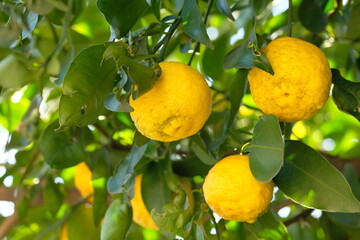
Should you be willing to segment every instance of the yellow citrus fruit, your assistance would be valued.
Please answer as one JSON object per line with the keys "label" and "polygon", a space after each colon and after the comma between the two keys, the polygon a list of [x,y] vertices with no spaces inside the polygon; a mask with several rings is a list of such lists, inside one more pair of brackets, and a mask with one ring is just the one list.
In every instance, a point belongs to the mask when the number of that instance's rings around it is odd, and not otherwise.
{"label": "yellow citrus fruit", "polygon": [[160,141],[167,142],[175,141],[192,135],[198,132],[203,126],[210,114],[211,110],[211,98],[210,89],[202,75],[197,71],[185,64],[177,62],[161,62],[160,65],[162,72],[161,76],[157,79],[152,89],[135,100],[130,99],[130,104],[134,111],[130,113],[132,119],[138,131],[148,138]]}
{"label": "yellow citrus fruit", "polygon": [[[94,190],[92,184],[92,174],[89,168],[85,162],[82,162],[77,165],[76,164],[76,168],[74,176],[74,184],[76,188],[77,188],[81,195],[81,196],[85,198],[94,193]],[[90,203],[91,202],[93,201],[93,196],[88,199]]]}
{"label": "yellow citrus fruit", "polygon": [[61,229],[60,238],[60,240],[69,240],[68,235],[68,224],[66,223],[64,223]]}
{"label": "yellow citrus fruit", "polygon": [[325,54],[316,46],[308,42],[299,39],[288,37],[283,37],[272,41],[262,49],[266,55],[276,74],[272,75],[260,69],[255,67],[250,70],[248,77],[251,92],[254,100],[258,107],[265,113],[277,116],[280,121],[291,122],[309,119],[319,109],[326,103],[329,95],[332,74]]}
{"label": "yellow citrus fruit", "polygon": [[141,186],[142,174],[138,174],[135,179],[134,190],[134,196],[131,202],[133,213],[133,221],[143,227],[158,230],[158,228],[154,221],[152,219],[146,207],[141,194]]}
{"label": "yellow citrus fruit", "polygon": [[206,177],[203,186],[203,191],[205,199],[210,208],[220,216],[225,219],[252,223],[256,221],[257,217],[267,210],[271,200],[274,186],[273,182],[260,182],[255,179],[250,171],[249,158],[247,155],[234,155],[224,158],[213,166]]}

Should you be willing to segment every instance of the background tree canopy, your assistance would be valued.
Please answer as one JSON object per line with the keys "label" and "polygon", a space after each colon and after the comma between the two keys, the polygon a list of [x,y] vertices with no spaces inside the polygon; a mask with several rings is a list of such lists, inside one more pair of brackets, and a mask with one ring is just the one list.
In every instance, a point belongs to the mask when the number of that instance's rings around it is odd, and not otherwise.
{"label": "background tree canopy", "polygon": [[[354,0],[96,0],[1,0],[0,5],[0,213],[0,238],[13,240],[28,239],[248,239],[359,239],[360,233],[360,82],[360,0]],[[252,100],[247,81],[249,68],[257,67],[271,73],[272,69],[265,56],[256,54],[268,42],[282,36],[292,36],[315,44],[326,54],[333,74],[331,96],[324,107],[309,120],[284,124],[271,115],[264,115]],[[213,103],[211,116],[198,134],[175,142],[165,143],[147,139],[137,131],[128,113],[133,110],[128,103],[130,95],[140,96],[151,89],[160,73],[157,63],[162,61],[177,61],[190,65],[204,75],[211,89]],[[201,187],[208,170],[223,157],[232,154],[246,153],[249,146],[256,141],[258,147],[250,152],[267,156],[268,169],[281,167],[279,171],[269,173],[266,169],[253,167],[253,174],[259,179],[273,179],[276,185],[274,198],[268,211],[252,224],[218,219],[205,203]],[[144,228],[133,222],[130,201],[132,196],[135,176],[143,173],[142,194],[146,206],[161,231]],[[79,183],[74,178],[80,163],[85,163],[90,170],[91,185]],[[276,145],[281,152],[270,151],[268,147]]]}

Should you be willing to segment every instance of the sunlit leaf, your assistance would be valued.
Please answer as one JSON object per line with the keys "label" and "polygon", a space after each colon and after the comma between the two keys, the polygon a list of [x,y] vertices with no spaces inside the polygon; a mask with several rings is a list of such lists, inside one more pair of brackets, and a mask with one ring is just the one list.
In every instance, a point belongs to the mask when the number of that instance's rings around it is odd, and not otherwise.
{"label": "sunlit leaf", "polygon": [[284,166],[279,173],[274,179],[275,184],[290,198],[294,201],[304,206],[331,212],[360,212],[360,203],[353,194],[348,183],[342,174],[317,152],[308,146],[298,141],[286,141]]}
{"label": "sunlit leaf", "polygon": [[334,101],[340,110],[352,115],[359,121],[360,121],[360,82],[352,82],[348,81],[342,77],[339,71],[335,69],[332,69],[332,81],[334,85],[332,92],[332,96]]}
{"label": "sunlit leaf", "polygon": [[101,240],[111,240],[126,239],[126,235],[131,224],[132,220],[132,209],[127,203],[123,203],[121,199],[115,198],[111,204],[106,212],[105,216],[104,221],[101,228]]}
{"label": "sunlit leaf", "polygon": [[244,149],[250,151],[250,168],[254,177],[258,180],[263,182],[267,182],[271,180],[280,170],[282,166],[284,157],[284,141],[282,137],[281,131],[278,119],[273,115],[262,115],[254,130],[252,143]]}
{"label": "sunlit leaf", "polygon": [[65,77],[63,85],[63,94],[60,100],[59,109],[59,121],[61,127],[75,126],[85,126],[95,122],[98,116],[103,109],[106,96],[110,93],[114,85],[114,81],[116,73],[115,61],[109,60],[103,62],[103,54],[105,50],[105,45],[95,45],[84,50],[77,55],[73,61]]}
{"label": "sunlit leaf", "polygon": [[145,0],[124,0],[120,1],[106,0],[97,0],[97,6],[104,15],[107,21],[115,30],[116,34],[118,38],[124,37],[131,29],[143,14],[149,6]]}
{"label": "sunlit leaf", "polygon": [[184,29],[187,34],[195,40],[205,45],[210,48],[213,48],[213,44],[212,44],[206,31],[206,28],[202,20],[202,16],[201,15],[200,10],[196,2],[196,0],[185,0],[181,14],[184,26]]}

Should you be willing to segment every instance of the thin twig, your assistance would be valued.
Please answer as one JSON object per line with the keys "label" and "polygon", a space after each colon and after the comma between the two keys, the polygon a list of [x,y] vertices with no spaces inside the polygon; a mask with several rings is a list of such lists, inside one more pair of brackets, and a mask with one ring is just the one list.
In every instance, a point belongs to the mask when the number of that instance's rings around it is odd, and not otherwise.
{"label": "thin twig", "polygon": [[288,226],[300,220],[304,220],[305,219],[311,214],[314,209],[309,209],[305,210],[299,214],[285,221],[284,224],[286,226]]}

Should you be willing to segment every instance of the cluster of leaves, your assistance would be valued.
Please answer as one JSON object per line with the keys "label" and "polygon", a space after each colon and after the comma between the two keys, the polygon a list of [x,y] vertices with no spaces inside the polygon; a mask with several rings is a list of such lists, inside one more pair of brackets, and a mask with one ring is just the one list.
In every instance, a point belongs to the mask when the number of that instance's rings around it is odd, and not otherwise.
{"label": "cluster of leaves", "polygon": [[[9,226],[6,232],[9,239],[54,239],[65,234],[71,239],[171,239],[177,236],[189,239],[355,239],[360,233],[360,185],[358,179],[360,155],[360,87],[358,82],[360,66],[359,23],[360,1],[341,1],[325,0],[261,1],[193,0],[61,0],[13,1],[7,0],[0,3],[0,134],[8,137],[2,166],[5,170],[1,177],[0,197],[16,204],[16,221],[1,217],[1,226]],[[311,119],[291,124],[279,123],[275,116],[262,114],[252,101],[246,78],[249,68],[256,67],[273,74],[273,69],[260,48],[272,39],[291,34],[321,47],[327,56],[332,69],[334,86],[328,104]],[[130,97],[136,98],[150,89],[161,72],[156,63],[166,60],[175,60],[197,66],[212,87],[213,111],[203,129],[193,137],[170,143],[162,143],[147,139],[136,131],[128,113],[132,110],[128,103]],[[203,199],[201,184],[209,169],[225,155],[240,153],[250,154],[252,172],[259,181],[275,181],[277,190],[269,211],[252,224],[221,220],[217,221]],[[142,194],[144,201],[161,231],[145,229],[133,223],[129,200],[133,194],[134,177],[143,172]],[[83,161],[91,168],[95,200],[90,205],[73,192],[74,166]],[[185,178],[194,191],[185,191],[180,187]],[[311,214],[314,208],[323,211],[321,217]],[[280,213],[286,210],[290,212],[285,216]]]}

